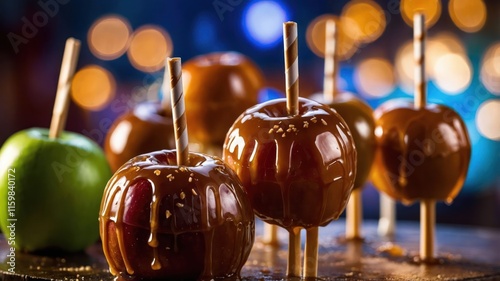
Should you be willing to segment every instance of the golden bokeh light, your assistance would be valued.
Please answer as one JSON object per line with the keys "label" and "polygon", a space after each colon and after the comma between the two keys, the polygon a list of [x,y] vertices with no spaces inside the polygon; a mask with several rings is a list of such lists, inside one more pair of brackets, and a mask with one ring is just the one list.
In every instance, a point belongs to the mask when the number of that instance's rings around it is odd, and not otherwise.
{"label": "golden bokeh light", "polygon": [[497,121],[500,120],[500,100],[488,100],[479,106],[476,116],[476,125],[480,134],[489,139],[496,141],[500,141],[500,122]]}
{"label": "golden bokeh light", "polygon": [[465,57],[466,53],[465,48],[463,44],[457,36],[451,33],[447,32],[441,32],[435,36],[431,37],[427,40],[426,49],[426,71],[430,78],[435,78],[435,71],[437,61],[444,55],[452,53],[461,55]]}
{"label": "golden bokeh light", "polygon": [[476,32],[480,30],[484,25],[486,21],[487,13],[486,6],[483,0],[450,0],[448,7],[451,19],[457,27],[466,32]]}
{"label": "golden bokeh light", "polygon": [[140,28],[134,32],[127,54],[132,65],[137,69],[146,72],[154,72],[159,70],[164,66],[165,58],[173,53],[173,46],[172,41],[168,33],[159,26],[148,25]]}
{"label": "golden bokeh light", "polygon": [[437,85],[444,93],[451,94],[458,94],[463,92],[470,85],[472,78],[472,67],[467,57],[459,54],[451,53],[442,56],[437,60],[434,69],[434,79]]}
{"label": "golden bokeh light", "polygon": [[306,41],[308,46],[314,53],[320,57],[324,57],[325,47],[325,41],[326,23],[329,19],[333,19],[337,21],[338,25],[337,32],[338,43],[337,50],[337,55],[339,60],[346,60],[350,58],[357,51],[357,47],[355,43],[351,38],[347,36],[344,28],[345,22],[341,19],[340,22],[338,17],[330,14],[326,14],[320,16],[316,18],[308,25],[306,33]]}
{"label": "golden bokeh light", "polygon": [[384,97],[391,93],[394,89],[395,85],[395,79],[393,67],[389,61],[383,58],[370,58],[365,60],[364,60],[357,66],[354,79],[357,90],[363,95],[370,97],[378,97],[376,98]]}
{"label": "golden bokeh light", "polygon": [[[400,9],[404,20],[409,26],[413,26],[413,17],[415,13],[423,13],[425,16],[425,26],[428,28],[432,27],[437,21],[441,14],[442,9],[441,4],[441,0],[401,0],[400,5]],[[468,0],[460,0],[463,1],[470,1]]]}
{"label": "golden bokeh light", "polygon": [[122,17],[115,15],[108,15],[96,20],[89,30],[87,37],[89,47],[91,52],[97,57],[104,60],[110,60],[118,58],[126,52],[130,41],[131,27],[127,20]]}
{"label": "golden bokeh light", "polygon": [[480,75],[480,79],[483,84],[487,89],[489,91],[494,94],[499,95],[500,93],[500,42],[497,42],[489,47],[484,56],[482,60],[481,70]]}
{"label": "golden bokeh light", "polygon": [[115,96],[116,84],[115,80],[112,74],[102,67],[95,65],[89,65],[79,70],[74,76],[71,87],[71,93],[73,101],[81,107],[90,110],[99,111],[109,104],[114,97]]}
{"label": "golden bokeh light", "polygon": [[413,93],[413,82],[414,68],[413,45],[413,41],[408,41],[401,47],[399,49],[396,54],[395,61],[395,70],[397,79],[399,84],[401,85],[402,89],[409,93]]}
{"label": "golden bokeh light", "polygon": [[345,23],[344,28],[346,35],[356,42],[368,43],[373,41],[380,37],[386,26],[386,22],[384,13],[380,6],[375,2],[371,0],[354,0],[347,3],[342,10],[342,19]]}

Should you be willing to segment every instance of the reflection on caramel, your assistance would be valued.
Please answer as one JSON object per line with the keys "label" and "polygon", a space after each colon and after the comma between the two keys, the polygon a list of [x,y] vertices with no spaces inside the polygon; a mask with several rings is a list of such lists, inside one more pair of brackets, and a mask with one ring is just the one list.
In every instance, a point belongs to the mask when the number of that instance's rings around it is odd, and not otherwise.
{"label": "reflection on caramel", "polygon": [[170,112],[164,112],[159,103],[153,103],[149,102],[140,104],[132,111],[120,116],[113,124],[107,134],[104,144],[104,151],[107,158],[113,171],[118,170],[122,165],[133,157],[141,154],[164,149],[175,148],[174,130]]}
{"label": "reflection on caramel", "polygon": [[450,204],[460,190],[465,180],[468,168],[471,152],[470,143],[466,127],[457,113],[448,107],[441,105],[429,105],[424,109],[415,109],[412,103],[400,101],[396,101],[384,105],[375,111],[377,145],[378,145],[372,179],[375,186],[381,191],[406,204],[411,204],[414,200],[425,199],[444,200]]}
{"label": "reflection on caramel", "polygon": [[177,166],[175,151],[163,150],[135,157],[122,166],[111,179],[106,187],[101,204],[100,220],[100,233],[103,244],[103,250],[113,275],[180,280],[200,278],[204,280],[219,277],[237,277],[249,254],[254,241],[255,229],[253,212],[236,174],[219,159],[196,153],[189,153],[189,166]]}
{"label": "reflection on caramel", "polygon": [[222,147],[226,134],[235,119],[248,108],[258,103],[258,93],[264,85],[264,79],[260,70],[250,59],[243,55],[235,52],[222,52],[220,53],[213,53],[196,57],[183,64],[183,73],[185,100],[187,105],[186,112],[190,141],[206,145],[210,144]]}
{"label": "reflection on caramel", "polygon": [[367,104],[350,94],[344,93],[335,96],[335,103],[328,105],[340,114],[350,129],[355,145],[357,153],[357,162],[356,177],[354,185],[354,189],[363,187],[364,184],[370,173],[374,159],[375,153],[376,143],[374,131],[375,129],[375,123],[373,117],[373,111]]}
{"label": "reflection on caramel", "polygon": [[295,227],[309,228],[315,226],[323,226],[339,216],[344,209],[353,186],[356,172],[356,152],[350,132],[341,117],[327,106],[300,97],[299,102],[299,116],[288,116],[286,109],[286,99],[273,100],[250,108],[236,120],[228,133],[223,152],[225,162],[235,170],[248,194],[256,214],[266,222],[276,224],[289,230]]}

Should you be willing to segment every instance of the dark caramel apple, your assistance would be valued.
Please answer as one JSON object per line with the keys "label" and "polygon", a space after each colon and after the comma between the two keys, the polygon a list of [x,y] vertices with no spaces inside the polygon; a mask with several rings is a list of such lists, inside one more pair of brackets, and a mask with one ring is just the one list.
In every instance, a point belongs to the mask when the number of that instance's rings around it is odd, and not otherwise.
{"label": "dark caramel apple", "polygon": [[222,147],[227,132],[234,120],[248,108],[258,103],[258,93],[264,85],[263,75],[259,69],[250,59],[243,55],[235,52],[223,52],[219,53],[213,53],[196,57],[186,62],[183,67],[184,90],[186,105],[186,112],[190,141],[201,145]]}
{"label": "dark caramel apple", "polygon": [[402,101],[391,101],[378,108],[374,113],[376,125],[377,151],[372,179],[374,184],[379,190],[404,203],[409,204],[416,200],[422,199],[443,200],[450,203],[460,191],[465,179],[471,154],[470,142],[465,125],[459,115],[451,109],[443,105],[429,104],[424,109],[415,109],[413,103]]}
{"label": "dark caramel apple", "polygon": [[348,126],[353,137],[357,153],[357,162],[356,176],[353,189],[362,188],[370,173],[374,159],[375,153],[376,143],[374,131],[375,129],[375,123],[373,117],[373,111],[370,106],[350,93],[343,93],[335,95],[335,102],[328,105],[340,114]]}
{"label": "dark caramel apple", "polygon": [[339,217],[345,207],[353,186],[356,173],[356,152],[351,134],[346,124],[338,114],[327,106],[304,98],[299,98],[299,113],[295,116],[288,116],[285,99],[279,99],[260,104],[249,109],[237,119],[229,131],[223,150],[224,159],[228,165],[234,169],[242,181],[257,216],[269,223],[278,225],[289,230],[296,227],[308,228],[322,226]]}
{"label": "dark caramel apple", "polygon": [[113,171],[115,171],[126,162],[137,155],[149,152],[165,149],[174,148],[175,144],[173,125],[170,112],[165,112],[159,103],[148,102],[140,104],[132,111],[128,112],[116,119],[107,134],[104,145],[104,149],[106,157]]}
{"label": "dark caramel apple", "polygon": [[129,278],[136,277],[143,279],[176,280],[210,280],[220,278],[236,278],[247,259],[254,241],[255,229],[253,212],[247,197],[236,174],[219,159],[202,154],[189,153],[189,166],[178,166],[176,160],[176,152],[171,150],[163,150],[138,156],[125,163],[108,182],[102,200],[99,221],[104,253],[113,275]]}

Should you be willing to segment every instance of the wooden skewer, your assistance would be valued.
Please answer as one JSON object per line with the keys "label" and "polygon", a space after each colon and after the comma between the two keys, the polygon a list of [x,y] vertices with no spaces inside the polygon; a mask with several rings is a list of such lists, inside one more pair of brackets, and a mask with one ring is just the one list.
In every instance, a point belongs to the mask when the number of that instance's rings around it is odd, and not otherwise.
{"label": "wooden skewer", "polygon": [[287,277],[299,277],[301,274],[301,232],[300,234],[301,229],[298,227],[289,230],[289,237],[288,256]]}
{"label": "wooden skewer", "polygon": [[278,233],[278,226],[266,223],[264,223],[264,227],[263,242],[266,244],[273,246],[279,246]]}
{"label": "wooden skewer", "polygon": [[306,241],[304,257],[304,278],[312,278],[317,277],[318,265],[318,259],[319,237],[319,231],[318,227],[313,227],[306,230]]}
{"label": "wooden skewer", "polygon": [[[426,105],[426,91],[425,68],[425,41],[426,37],[425,24],[425,16],[419,13],[414,15],[414,47],[415,69],[414,75],[415,87],[414,105],[416,109],[423,109]],[[420,205],[420,259],[425,262],[433,261],[434,257],[435,225],[435,201],[431,199],[422,199]]]}
{"label": "wooden skewer", "polygon": [[174,132],[176,140],[177,162],[178,166],[184,165],[188,165],[189,148],[188,147],[188,135],[185,111],[182,76],[181,58],[168,58],[167,61],[168,69],[170,74],[171,96],[171,104],[174,123]]}
{"label": "wooden skewer", "polygon": [[378,225],[378,233],[380,236],[387,237],[395,235],[396,215],[396,203],[392,198],[382,192],[380,195],[380,217]]}
{"label": "wooden skewer", "polygon": [[75,72],[81,44],[79,40],[72,38],[67,38],[59,77],[57,90],[49,132],[49,138],[58,138],[65,127],[69,106],[69,94],[71,85],[71,81]]}
{"label": "wooden skewer", "polygon": [[323,93],[323,98],[325,103],[328,104],[333,103],[334,100],[337,93],[337,82],[338,64],[338,60],[336,55],[337,51],[337,25],[334,19],[330,19],[326,22],[325,33],[325,59],[324,70]]}
{"label": "wooden skewer", "polygon": [[346,214],[346,239],[361,239],[362,237],[361,233],[362,213],[362,192],[361,188],[357,188],[352,191],[347,207]]}

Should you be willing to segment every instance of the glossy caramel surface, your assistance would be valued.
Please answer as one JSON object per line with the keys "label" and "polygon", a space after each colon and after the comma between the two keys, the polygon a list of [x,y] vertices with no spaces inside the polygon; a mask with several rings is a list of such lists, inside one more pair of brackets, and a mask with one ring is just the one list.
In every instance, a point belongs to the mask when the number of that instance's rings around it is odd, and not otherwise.
{"label": "glossy caramel surface", "polygon": [[249,109],[237,119],[229,131],[223,150],[223,157],[227,164],[235,170],[248,194],[256,214],[265,221],[285,228],[322,226],[337,218],[343,212],[353,186],[356,172],[356,153],[351,135],[344,121],[329,107],[307,99],[299,98],[299,116],[287,116],[286,99],[279,99],[260,104]]}
{"label": "glossy caramel surface", "polygon": [[150,102],[140,104],[132,111],[128,112],[117,118],[107,133],[104,145],[104,149],[106,157],[113,171],[115,171],[126,162],[137,155],[162,149],[175,148],[174,130],[170,112],[164,112],[159,103],[154,103]]}
{"label": "glossy caramel surface", "polygon": [[372,179],[374,184],[379,190],[404,203],[409,204],[416,200],[425,199],[443,200],[449,203],[456,197],[463,185],[468,169],[471,152],[471,147],[466,127],[459,115],[451,109],[442,105],[429,105],[424,109],[415,109],[412,103],[401,101],[393,101],[375,110],[377,149]]}
{"label": "glossy caramel surface", "polygon": [[216,277],[237,277],[247,259],[254,241],[255,227],[253,211],[236,174],[219,159],[202,154],[189,153],[189,166],[176,166],[176,154],[174,150],[163,150],[134,157],[121,167],[109,181],[102,200],[99,220],[103,251],[110,266],[111,274],[124,277],[157,278],[164,280],[189,280],[196,279],[209,280]]}
{"label": "glossy caramel surface", "polygon": [[335,102],[328,105],[339,113],[348,126],[353,137],[357,153],[357,164],[356,177],[354,185],[354,189],[363,187],[370,173],[374,161],[376,144],[375,135],[375,123],[373,117],[373,111],[369,105],[352,95],[347,93],[343,93],[335,96]]}
{"label": "glossy caramel surface", "polygon": [[235,52],[223,52],[221,53],[213,53],[196,57],[183,64],[183,77],[186,106],[186,112],[190,141],[206,145],[211,144],[221,147],[228,130],[236,118],[248,108],[257,104],[258,93],[265,83],[261,72],[253,62],[243,55]]}

